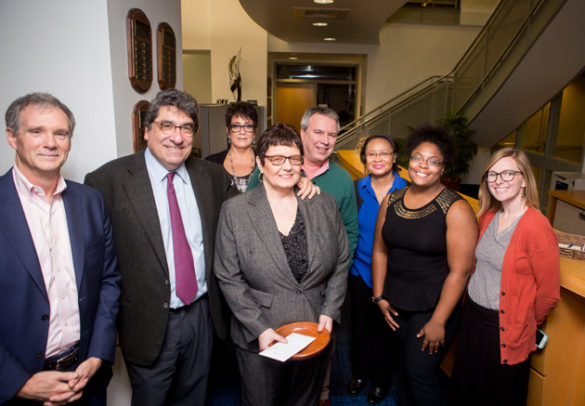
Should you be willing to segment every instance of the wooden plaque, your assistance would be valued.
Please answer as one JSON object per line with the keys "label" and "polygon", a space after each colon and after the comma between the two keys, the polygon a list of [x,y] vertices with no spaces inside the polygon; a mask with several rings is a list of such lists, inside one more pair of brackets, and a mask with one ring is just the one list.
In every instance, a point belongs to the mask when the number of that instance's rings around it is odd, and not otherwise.
{"label": "wooden plaque", "polygon": [[158,81],[160,89],[171,89],[175,87],[176,79],[176,39],[172,28],[169,24],[162,22],[157,29],[157,57]]}
{"label": "wooden plaque", "polygon": [[147,100],[141,100],[134,106],[132,114],[132,123],[133,145],[134,152],[138,152],[146,147],[146,142],[144,138],[145,126],[145,116],[147,112],[151,105]]}
{"label": "wooden plaque", "polygon": [[131,86],[139,93],[145,93],[151,86],[153,76],[152,69],[152,32],[150,23],[144,12],[136,8],[130,10],[127,17],[128,66],[128,73]]}

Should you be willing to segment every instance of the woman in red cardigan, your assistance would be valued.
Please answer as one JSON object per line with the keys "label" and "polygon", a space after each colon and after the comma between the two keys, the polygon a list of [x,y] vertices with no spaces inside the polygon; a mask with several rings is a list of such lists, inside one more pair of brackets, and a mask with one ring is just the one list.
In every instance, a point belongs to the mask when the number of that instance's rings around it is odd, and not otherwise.
{"label": "woman in red cardigan", "polygon": [[480,209],[480,238],[476,250],[476,263],[474,272],[470,279],[464,304],[464,315],[457,345],[450,395],[452,405],[522,405],[526,403],[531,353],[536,349],[536,330],[560,298],[558,241],[547,218],[539,210],[538,195],[535,180],[528,158],[524,152],[511,148],[504,148],[493,154],[487,165],[481,180],[479,193]]}

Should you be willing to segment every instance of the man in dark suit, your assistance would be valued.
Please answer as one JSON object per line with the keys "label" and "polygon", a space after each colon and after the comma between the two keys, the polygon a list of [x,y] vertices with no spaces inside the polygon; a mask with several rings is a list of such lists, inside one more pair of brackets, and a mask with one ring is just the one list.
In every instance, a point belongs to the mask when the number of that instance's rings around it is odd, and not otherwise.
{"label": "man in dark suit", "polygon": [[133,390],[132,405],[160,405],[175,404],[204,405],[214,326],[220,339],[226,336],[226,323],[216,279],[211,273],[216,227],[221,204],[228,197],[229,179],[221,166],[192,157],[193,138],[198,126],[197,103],[190,95],[174,89],[158,92],[145,118],[147,147],[144,151],[112,161],[86,176],[86,182],[102,191],[111,215],[122,280],[121,306],[118,326],[120,342]]}
{"label": "man in dark suit", "polygon": [[109,220],[102,196],[95,189],[63,179],[60,172],[70,150],[75,120],[69,109],[53,96],[34,92],[11,103],[6,113],[7,139],[16,153],[15,166],[0,179],[0,404],[63,404],[79,400],[82,404],[106,405],[106,387],[109,382],[114,355],[120,283]]}

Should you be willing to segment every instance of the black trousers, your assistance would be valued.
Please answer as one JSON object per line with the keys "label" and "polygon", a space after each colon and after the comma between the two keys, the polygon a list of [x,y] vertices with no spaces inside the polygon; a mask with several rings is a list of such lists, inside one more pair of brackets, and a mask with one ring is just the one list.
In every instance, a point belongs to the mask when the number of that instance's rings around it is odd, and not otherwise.
{"label": "black trousers", "polygon": [[396,345],[391,343],[394,339],[391,329],[385,321],[377,305],[371,302],[372,289],[368,287],[360,276],[349,275],[348,288],[350,295],[351,329],[351,363],[353,376],[363,379],[371,379],[374,385],[386,390],[390,387],[393,372],[397,369],[399,361]]}
{"label": "black trousers", "polygon": [[518,364],[512,365],[500,364],[499,319],[497,311],[482,307],[466,297],[463,307],[463,318],[458,340],[449,393],[449,405],[457,406],[472,405],[481,406],[485,405],[512,406],[521,406],[526,404],[530,367],[530,358]]}
{"label": "black trousers", "polygon": [[207,297],[202,297],[184,309],[170,312],[166,334],[159,357],[154,364],[146,367],[126,362],[128,372],[132,388],[132,406],[152,406],[183,405],[187,406],[204,405],[205,403],[213,339],[213,330],[208,305]]}
{"label": "black trousers", "polygon": [[401,364],[399,378],[399,405],[404,406],[442,406],[446,399],[446,385],[441,378],[440,365],[455,337],[460,323],[460,308],[456,307],[447,322],[445,328],[445,344],[436,354],[429,354],[428,348],[424,353],[421,349],[424,339],[415,337],[421,329],[431,318],[433,314],[433,310],[425,312],[410,312],[396,308],[399,314],[395,319],[400,327],[394,334],[399,342],[401,354]]}

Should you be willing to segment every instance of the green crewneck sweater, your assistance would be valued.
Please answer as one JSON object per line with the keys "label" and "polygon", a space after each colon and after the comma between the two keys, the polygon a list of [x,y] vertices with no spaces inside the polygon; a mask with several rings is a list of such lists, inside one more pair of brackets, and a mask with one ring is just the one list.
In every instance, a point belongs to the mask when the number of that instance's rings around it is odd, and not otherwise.
{"label": "green crewneck sweater", "polygon": [[[348,172],[336,163],[330,160],[328,170],[322,174],[310,180],[316,185],[319,186],[321,190],[332,195],[337,203],[347,233],[351,258],[357,245],[358,234],[357,205],[353,181]],[[252,189],[260,184],[258,177],[259,171],[258,167],[256,167],[250,178],[248,190]]]}

